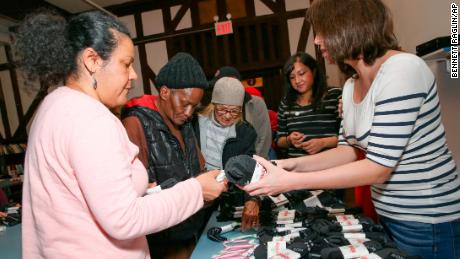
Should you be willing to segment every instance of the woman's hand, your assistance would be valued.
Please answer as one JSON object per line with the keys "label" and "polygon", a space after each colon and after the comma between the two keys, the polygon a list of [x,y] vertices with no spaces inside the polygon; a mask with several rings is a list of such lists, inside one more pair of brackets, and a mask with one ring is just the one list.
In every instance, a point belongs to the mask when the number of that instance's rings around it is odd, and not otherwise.
{"label": "woman's hand", "polygon": [[259,204],[257,200],[251,199],[247,201],[246,200],[243,211],[242,218],[241,230],[244,231],[248,230],[252,228],[257,228],[259,225]]}
{"label": "woman's hand", "polygon": [[223,182],[217,182],[216,179],[217,175],[221,172],[218,170],[214,170],[207,172],[200,175],[195,178],[199,181],[199,182],[202,188],[203,197],[204,201],[210,201],[215,199],[220,196],[221,193],[227,190],[227,186],[225,181]]}
{"label": "woman's hand", "polygon": [[291,132],[287,137],[287,141],[292,145],[297,148],[301,148],[302,143],[305,138],[304,134],[303,134],[299,132]]}
{"label": "woman's hand", "polygon": [[295,161],[292,159],[284,159],[280,160],[274,160],[276,166],[286,170],[289,171],[293,171],[295,169],[296,165]]}
{"label": "woman's hand", "polygon": [[267,170],[267,174],[259,181],[245,186],[246,187],[241,188],[252,196],[259,195],[274,195],[292,190],[292,180],[290,180],[293,174],[288,172],[281,168],[274,165],[270,162],[259,156],[254,156],[254,159],[258,162]]}
{"label": "woman's hand", "polygon": [[326,144],[324,140],[325,139],[319,138],[315,139],[311,139],[307,141],[302,143],[301,148],[309,154],[312,155],[318,153],[325,148]]}

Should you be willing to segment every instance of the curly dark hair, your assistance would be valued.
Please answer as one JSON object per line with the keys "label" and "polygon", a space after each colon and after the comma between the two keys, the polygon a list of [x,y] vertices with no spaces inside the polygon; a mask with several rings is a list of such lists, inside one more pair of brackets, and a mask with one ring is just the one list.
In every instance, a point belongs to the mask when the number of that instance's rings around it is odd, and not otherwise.
{"label": "curly dark hair", "polygon": [[331,56],[337,63],[341,71],[348,76],[356,76],[356,71],[350,66],[344,63],[346,59],[358,59],[361,55],[366,64],[372,65],[376,59],[384,55],[387,50],[400,50],[398,42],[393,32],[393,25],[390,12],[381,0],[316,0],[309,9],[307,13],[308,18],[312,24],[314,31],[324,37],[324,42],[327,50]]}
{"label": "curly dark hair", "polygon": [[318,110],[320,106],[327,89],[326,79],[324,74],[319,68],[319,66],[315,59],[310,55],[304,52],[297,52],[288,59],[284,66],[283,71],[285,81],[286,93],[284,99],[288,108],[295,104],[300,93],[295,90],[291,84],[290,75],[294,67],[294,63],[299,62],[303,64],[309,68],[312,72],[314,80],[312,87],[312,106],[314,111]]}
{"label": "curly dark hair", "polygon": [[121,23],[118,19],[98,11],[85,12],[72,17],[68,20],[53,10],[41,9],[27,16],[19,27],[14,46],[16,57],[16,62],[19,68],[24,72],[27,79],[32,80],[40,80],[43,84],[50,85],[55,85],[61,83],[70,76],[74,76],[78,75],[78,56],[84,49],[89,47],[94,49],[103,60],[108,60],[112,52],[117,46],[118,40],[114,32],[115,31],[125,34],[129,37],[129,32],[125,25]]}

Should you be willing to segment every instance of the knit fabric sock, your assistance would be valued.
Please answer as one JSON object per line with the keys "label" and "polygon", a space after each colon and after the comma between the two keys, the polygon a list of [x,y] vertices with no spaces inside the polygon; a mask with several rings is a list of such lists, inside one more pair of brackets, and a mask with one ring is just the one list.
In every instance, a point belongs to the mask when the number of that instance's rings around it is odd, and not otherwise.
{"label": "knit fabric sock", "polygon": [[[335,247],[337,248],[325,248],[321,250],[321,254],[322,258],[327,259],[338,259],[345,258],[345,257],[340,247]],[[367,241],[363,243],[369,253],[373,253],[384,248],[382,246],[380,243],[370,240],[372,241]],[[352,251],[355,252],[357,251]]]}
{"label": "knit fabric sock", "polygon": [[230,158],[227,162],[225,166],[225,173],[227,178],[229,182],[242,186],[244,186],[252,182],[257,181],[262,178],[266,171],[263,167],[259,164],[251,157],[247,155],[239,155]]}

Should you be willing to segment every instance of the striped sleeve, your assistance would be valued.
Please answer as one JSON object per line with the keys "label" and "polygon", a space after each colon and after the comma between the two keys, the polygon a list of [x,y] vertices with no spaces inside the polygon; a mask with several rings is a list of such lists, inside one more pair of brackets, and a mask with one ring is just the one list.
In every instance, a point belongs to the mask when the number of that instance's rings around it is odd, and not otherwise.
{"label": "striped sleeve", "polygon": [[341,119],[339,115],[338,107],[339,101],[342,97],[342,90],[341,88],[337,88],[333,87],[335,88],[329,88],[325,98],[324,99],[325,105],[326,105],[325,109],[329,109],[334,112],[333,113],[336,119],[336,134],[338,135],[340,131],[341,121]]}
{"label": "striped sleeve", "polygon": [[400,161],[403,153],[407,146],[411,137],[421,107],[426,99],[427,93],[427,83],[423,77],[418,76],[419,73],[417,65],[409,65],[406,70],[393,71],[389,71],[387,76],[381,76],[382,81],[375,93],[374,101],[375,105],[374,116],[369,135],[367,154],[367,158],[377,163],[387,167],[394,168]]}
{"label": "striped sleeve", "polygon": [[276,136],[276,141],[278,141],[280,137],[286,136],[288,135],[287,122],[287,106],[285,102],[285,99],[283,99],[280,103],[278,110],[278,130]]}
{"label": "striped sleeve", "polygon": [[350,145],[346,140],[344,136],[343,127],[343,120],[340,125],[338,139],[338,145],[345,145],[350,146]]}

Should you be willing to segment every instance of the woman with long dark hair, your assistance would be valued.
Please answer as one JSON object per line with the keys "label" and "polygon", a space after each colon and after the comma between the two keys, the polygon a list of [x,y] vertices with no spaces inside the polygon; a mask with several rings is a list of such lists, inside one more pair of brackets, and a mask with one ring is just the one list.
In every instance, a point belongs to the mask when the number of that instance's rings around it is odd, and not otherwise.
{"label": "woman with long dark hair", "polygon": [[288,157],[296,157],[310,154],[315,154],[322,151],[336,146],[340,120],[338,116],[337,106],[341,93],[340,88],[328,88],[326,82],[324,74],[321,72],[315,59],[308,54],[303,52],[298,52],[289,58],[284,67],[284,76],[286,88],[286,95],[282,100],[279,106],[278,113],[278,129],[276,138],[278,147],[286,149]]}

